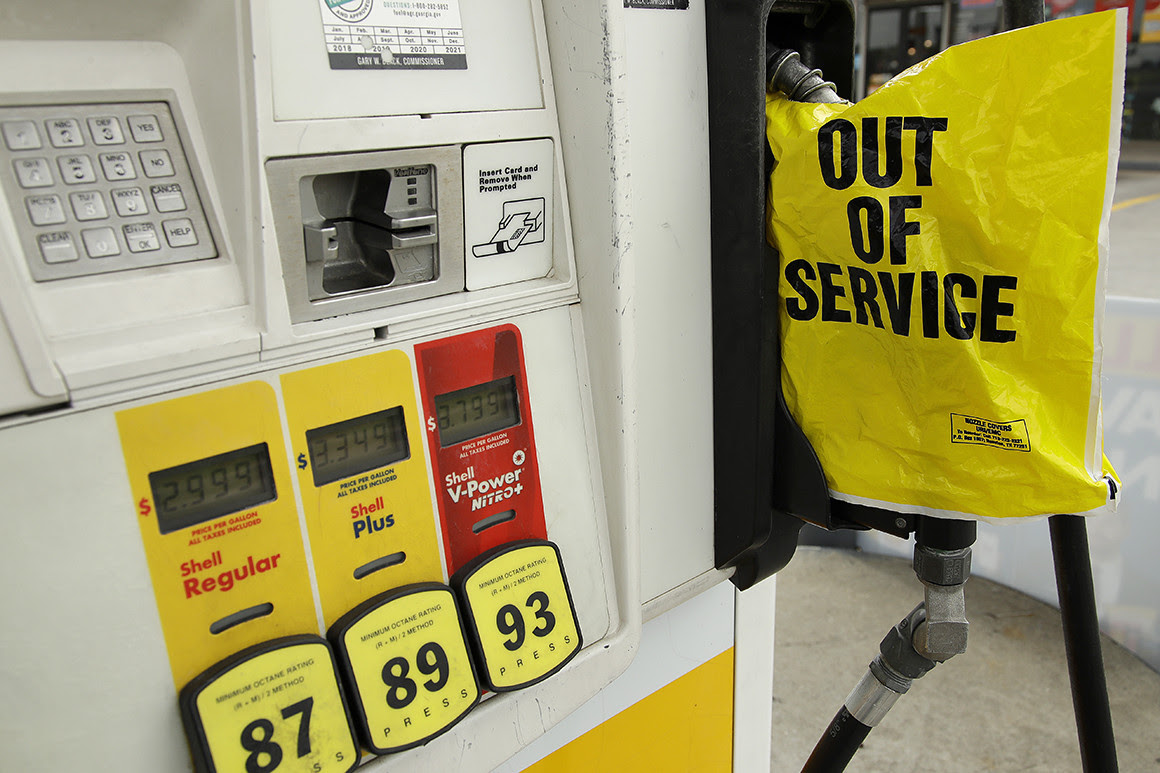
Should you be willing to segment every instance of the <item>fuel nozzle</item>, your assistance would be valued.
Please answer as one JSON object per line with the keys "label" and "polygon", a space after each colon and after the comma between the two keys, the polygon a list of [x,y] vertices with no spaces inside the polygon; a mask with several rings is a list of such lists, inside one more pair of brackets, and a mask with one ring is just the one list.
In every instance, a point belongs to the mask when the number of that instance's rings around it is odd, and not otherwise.
{"label": "fuel nozzle", "polygon": [[800,54],[796,51],[785,49],[772,48],[768,51],[766,72],[771,74],[767,83],[767,90],[771,92],[779,91],[785,94],[793,101],[816,103],[835,103],[845,101],[837,94],[835,85],[823,79],[821,71],[817,69],[811,69],[801,62]]}

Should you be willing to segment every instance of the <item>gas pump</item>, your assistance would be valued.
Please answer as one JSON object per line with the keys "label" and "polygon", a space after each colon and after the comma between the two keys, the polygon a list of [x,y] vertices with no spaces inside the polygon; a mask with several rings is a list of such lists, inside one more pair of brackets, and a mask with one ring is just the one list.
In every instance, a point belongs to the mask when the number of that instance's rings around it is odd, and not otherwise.
{"label": "gas pump", "polygon": [[[0,69],[0,358],[0,487],[8,508],[0,537],[5,627],[0,636],[0,768],[30,771],[98,765],[128,771],[486,770],[556,764],[587,737],[657,711],[687,724],[705,766],[747,768],[768,754],[768,696],[772,655],[771,584],[738,597],[714,563],[708,199],[655,196],[693,178],[706,190],[708,168],[705,108],[704,12],[674,4],[497,2],[239,1],[99,4],[65,0],[51,8],[18,5],[6,11]],[[610,754],[659,753],[642,733]]]}

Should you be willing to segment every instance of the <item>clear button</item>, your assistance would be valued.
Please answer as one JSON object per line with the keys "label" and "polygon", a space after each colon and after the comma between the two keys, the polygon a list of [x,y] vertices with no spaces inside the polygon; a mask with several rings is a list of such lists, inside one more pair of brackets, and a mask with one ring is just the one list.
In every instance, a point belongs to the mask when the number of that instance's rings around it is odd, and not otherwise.
{"label": "clear button", "polygon": [[42,256],[45,262],[51,264],[75,261],[79,258],[72,234],[66,231],[41,234],[37,237]]}

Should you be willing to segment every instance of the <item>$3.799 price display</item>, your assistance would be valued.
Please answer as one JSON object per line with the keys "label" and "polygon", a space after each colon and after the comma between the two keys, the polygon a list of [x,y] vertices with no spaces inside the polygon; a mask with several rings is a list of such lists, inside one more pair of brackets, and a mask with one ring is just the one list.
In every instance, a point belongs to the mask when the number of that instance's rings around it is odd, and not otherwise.
{"label": "$3.799 price display", "polygon": [[359,757],[346,705],[341,694],[331,650],[326,641],[316,636],[296,636],[273,641],[245,650],[205,671],[181,691],[180,700],[182,715],[198,770],[207,773],[242,771],[246,773],[346,773],[356,767]]}
{"label": "$3.799 price display", "polygon": [[452,589],[438,583],[423,583],[400,588],[371,599],[337,621],[329,632],[354,701],[356,723],[365,746],[378,754],[401,751],[424,743],[453,726],[479,702],[480,691]]}
{"label": "$3.799 price display", "polygon": [[480,676],[489,689],[498,692],[520,689],[536,683],[558,672],[581,648],[581,637],[574,607],[558,550],[553,543],[542,540],[524,540],[507,544],[485,554],[461,569],[453,580],[461,595],[469,632],[480,657]]}

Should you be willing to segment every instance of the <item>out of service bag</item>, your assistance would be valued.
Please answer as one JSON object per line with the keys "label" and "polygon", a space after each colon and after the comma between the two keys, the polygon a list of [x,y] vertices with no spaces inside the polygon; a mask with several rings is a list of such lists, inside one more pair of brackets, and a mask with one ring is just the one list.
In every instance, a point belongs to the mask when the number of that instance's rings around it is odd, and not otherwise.
{"label": "out of service bag", "polygon": [[1007,518],[1096,511],[1114,504],[1117,482],[1103,451],[1100,415],[1101,341],[1110,210],[1118,153],[1124,77],[1125,16],[1117,11],[1055,21],[956,46],[908,70],[857,104],[804,104],[771,94],[767,102],[768,138],[776,160],[770,183],[768,237],[780,253],[781,380],[786,403],[820,459],[833,498],[899,511],[947,517]]}

